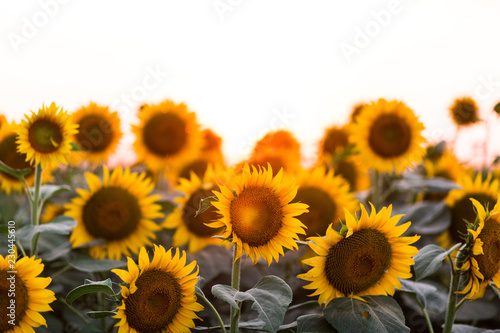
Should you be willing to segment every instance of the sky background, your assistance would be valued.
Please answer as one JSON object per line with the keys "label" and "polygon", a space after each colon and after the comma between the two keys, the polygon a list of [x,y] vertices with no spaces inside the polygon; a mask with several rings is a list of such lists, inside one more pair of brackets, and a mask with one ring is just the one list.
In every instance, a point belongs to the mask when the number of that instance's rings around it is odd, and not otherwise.
{"label": "sky background", "polygon": [[[230,163],[248,156],[255,141],[270,129],[283,128],[290,129],[302,144],[306,161],[314,159],[317,145],[327,127],[345,124],[354,105],[381,98],[402,100],[414,110],[426,127],[424,135],[429,142],[453,139],[456,131],[447,111],[456,97],[473,96],[481,110],[481,118],[489,120],[459,133],[456,153],[461,160],[479,164],[482,160],[480,146],[485,139],[486,127],[490,127],[490,155],[500,155],[500,121],[491,110],[500,99],[500,46],[498,42],[500,1],[422,0],[356,1],[339,3],[332,1],[283,1],[216,0],[200,1],[142,1],[44,0],[34,1],[0,0],[0,111],[11,120],[19,121],[27,113],[53,101],[71,112],[92,101],[109,106],[120,113],[125,131],[135,121],[137,107],[144,103],[156,103],[168,98],[188,105],[203,126],[211,128],[224,138],[224,151]],[[122,142],[122,153],[130,145],[134,138],[129,135]]]}

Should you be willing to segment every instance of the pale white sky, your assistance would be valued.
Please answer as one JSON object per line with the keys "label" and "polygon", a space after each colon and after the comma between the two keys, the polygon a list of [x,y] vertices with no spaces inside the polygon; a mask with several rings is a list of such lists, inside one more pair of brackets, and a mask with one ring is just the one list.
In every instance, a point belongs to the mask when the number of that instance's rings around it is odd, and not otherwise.
{"label": "pale white sky", "polygon": [[[460,1],[402,0],[340,2],[336,1],[260,1],[238,0],[174,1],[133,1],[45,0],[34,1],[0,0],[0,110],[12,120],[20,120],[23,114],[53,101],[71,111],[91,101],[112,106],[126,123],[133,122],[137,106],[145,102],[154,103],[167,98],[186,103],[197,114],[200,123],[213,129],[223,137],[225,153],[231,163],[246,156],[256,139],[268,129],[280,126],[290,129],[303,144],[306,157],[312,157],[325,128],[346,122],[353,105],[381,97],[402,100],[415,110],[426,127],[425,136],[431,141],[452,138],[455,130],[448,115],[448,108],[456,97],[467,95],[475,98],[485,115],[500,99],[500,51],[498,21],[500,2],[491,0]],[[482,125],[461,134],[458,153],[460,158],[470,160],[474,145],[483,139],[485,130]],[[489,120],[495,142],[500,142],[500,122],[494,117]],[[490,148],[500,155],[500,146]],[[130,145],[130,137],[123,142]]]}

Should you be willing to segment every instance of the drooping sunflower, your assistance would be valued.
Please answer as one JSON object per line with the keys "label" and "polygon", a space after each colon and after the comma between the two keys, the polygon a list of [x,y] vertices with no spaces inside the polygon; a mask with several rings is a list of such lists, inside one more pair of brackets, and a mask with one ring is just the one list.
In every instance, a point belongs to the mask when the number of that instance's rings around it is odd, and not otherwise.
{"label": "drooping sunflower", "polygon": [[71,137],[78,132],[78,125],[72,123],[72,117],[53,103],[48,107],[43,106],[37,113],[31,111],[31,116],[25,115],[26,119],[24,119],[17,129],[18,138],[16,142],[18,145],[18,151],[27,156],[27,160],[33,165],[40,164],[43,169],[52,166],[56,167],[61,163],[67,164],[67,156],[71,150]]}
{"label": "drooping sunflower", "polygon": [[[0,332],[5,333],[34,332],[33,328],[41,326],[47,326],[46,320],[39,312],[53,311],[49,304],[56,299],[53,291],[46,289],[53,279],[46,277],[37,277],[45,269],[40,259],[35,259],[35,257],[23,257],[15,262],[15,268],[11,256],[17,257],[14,254],[4,257],[0,255],[0,298],[1,307],[0,308]],[[12,299],[16,299],[13,308],[9,308]],[[16,291],[12,298],[9,295],[12,289]]]}
{"label": "drooping sunflower", "polygon": [[181,103],[176,105],[172,100],[167,100],[159,104],[153,105],[145,105],[138,116],[141,124],[132,126],[132,130],[136,137],[134,147],[141,161],[145,163],[152,171],[160,171],[169,165],[177,165],[188,159],[199,151],[202,145],[201,135],[195,113],[188,112],[186,104]]}
{"label": "drooping sunflower", "polygon": [[[24,178],[29,187],[34,183],[35,173],[35,169],[26,159],[26,154],[18,152],[16,141],[17,137],[16,130],[16,124],[12,123],[13,124],[4,124],[0,130],[0,160],[10,168],[19,170],[26,169],[32,169]],[[6,172],[0,171],[0,189],[9,195],[12,191],[17,192],[22,192],[25,187],[22,181]],[[42,183],[53,180],[50,174],[52,167],[43,172],[42,177]]]}
{"label": "drooping sunflower", "polygon": [[350,127],[346,125],[343,126],[333,126],[326,129],[324,135],[319,144],[319,154],[318,152],[319,159],[318,163],[332,164],[334,156],[343,150],[347,147],[349,143]]}
{"label": "drooping sunflower", "polygon": [[190,179],[181,178],[178,186],[174,189],[184,193],[184,196],[178,197],[174,200],[179,206],[170,214],[166,218],[162,226],[169,229],[176,229],[173,239],[173,247],[179,247],[188,244],[188,251],[194,253],[211,244],[222,245],[221,239],[212,237],[212,236],[222,234],[222,228],[215,229],[204,225],[216,220],[220,217],[213,206],[209,207],[206,211],[199,215],[195,216],[200,204],[201,200],[214,195],[212,190],[218,190],[217,174],[221,172],[219,168],[215,168],[209,165],[202,179],[192,172]]}
{"label": "drooping sunflower", "polygon": [[129,168],[123,169],[118,167],[110,174],[109,170],[104,167],[102,184],[97,176],[87,171],[85,176],[90,190],[77,189],[79,197],[74,198],[71,202],[65,205],[66,215],[72,217],[78,222],[70,237],[73,247],[77,247],[96,239],[103,239],[106,244],[90,246],[89,252],[92,257],[99,259],[108,258],[118,260],[124,255],[137,254],[142,246],[151,245],[151,239],[155,239],[155,232],[161,227],[151,220],[163,216],[160,211],[160,206],[154,203],[160,197],[156,195],[149,195],[154,186],[144,173],[139,174],[130,172]]}
{"label": "drooping sunflower", "polygon": [[469,279],[467,284],[463,290],[459,293],[470,293],[466,298],[471,299],[482,298],[488,285],[493,281],[496,286],[500,286],[500,196],[499,196],[493,210],[486,209],[477,200],[470,198],[477,212],[478,223],[473,225],[475,226],[467,230],[471,237],[470,250],[468,259],[460,269],[469,273]]}
{"label": "drooping sunflower", "polygon": [[298,219],[307,226],[306,236],[320,236],[325,235],[327,228],[331,223],[335,228],[344,216],[343,207],[351,211],[356,211],[359,206],[357,201],[346,180],[340,176],[334,175],[333,170],[327,172],[324,167],[318,166],[311,170],[303,170],[296,176],[298,187],[297,194],[292,202],[301,202],[308,205],[309,212],[302,214]]}
{"label": "drooping sunflower", "polygon": [[298,234],[305,234],[304,225],[295,217],[308,211],[305,203],[290,203],[296,195],[297,189],[294,179],[284,177],[282,169],[273,177],[272,167],[264,168],[249,167],[246,163],[240,174],[233,177],[233,184],[229,186],[235,189],[233,193],[226,185],[220,185],[220,191],[213,191],[219,200],[211,203],[218,209],[218,213],[222,215],[221,219],[206,225],[216,228],[226,228],[221,235],[226,239],[232,238],[231,243],[235,244],[236,248],[235,260],[241,257],[244,250],[255,264],[261,256],[270,264],[274,258],[277,263],[280,256],[284,254],[283,248],[297,249]]}
{"label": "drooping sunflower", "polygon": [[352,132],[351,139],[352,143],[356,144],[361,158],[366,166],[369,166],[380,172],[393,172],[399,173],[415,162],[420,162],[425,151],[421,144],[426,141],[421,134],[424,127],[412,110],[402,102],[398,101],[388,101],[380,98],[377,102],[373,102],[365,107],[363,111],[357,118],[357,122],[352,125]]}
{"label": "drooping sunflower", "polygon": [[468,126],[473,124],[479,121],[478,112],[478,108],[476,102],[472,98],[468,97],[459,98],[455,99],[454,103],[450,108],[450,114],[454,123],[458,126]]}
{"label": "drooping sunflower", "polygon": [[342,233],[338,233],[331,227],[327,228],[326,238],[320,237],[309,237],[309,247],[319,255],[302,261],[313,268],[297,277],[312,282],[303,288],[316,290],[310,296],[319,295],[318,303],[327,305],[332,299],[339,297],[356,297],[370,295],[393,295],[395,290],[402,288],[398,278],[411,278],[410,266],[414,264],[412,257],[418,253],[417,248],[410,245],[418,240],[420,236],[400,237],[410,225],[410,221],[397,227],[398,222],[402,215],[391,216],[392,207],[383,207],[377,214],[372,204],[370,216],[366,210],[361,204],[361,216],[358,221],[349,211],[345,210],[346,227]]}
{"label": "drooping sunflower", "polygon": [[99,163],[107,160],[110,155],[114,152],[122,135],[120,127],[120,119],[117,112],[111,112],[108,107],[100,106],[92,102],[88,106],[82,107],[73,113],[73,123],[79,125],[79,132],[72,137],[74,141],[83,151],[74,151],[71,155],[71,163],[77,165],[86,159],[92,163]]}
{"label": "drooping sunflower", "polygon": [[190,332],[190,328],[196,327],[193,320],[200,318],[194,313],[203,310],[203,306],[196,302],[195,287],[198,280],[198,267],[195,260],[186,266],[186,254],[178,250],[172,255],[172,248],[167,251],[161,246],[154,245],[154,256],[151,262],[144,247],[140,249],[138,265],[128,256],[128,271],[114,268],[112,272],[119,276],[127,285],[121,285],[123,299],[114,318],[120,319],[116,326],[119,333],[137,332]]}
{"label": "drooping sunflower", "polygon": [[496,179],[492,179],[491,173],[483,181],[481,173],[474,178],[468,175],[464,175],[457,183],[462,188],[451,190],[445,198],[445,202],[451,211],[451,222],[449,228],[440,235],[437,240],[443,248],[448,248],[457,243],[463,243],[463,236],[467,234],[467,227],[464,220],[473,223],[475,219],[476,215],[472,204],[470,198],[474,199],[486,206],[493,207],[497,200],[497,195],[500,190],[500,182]]}

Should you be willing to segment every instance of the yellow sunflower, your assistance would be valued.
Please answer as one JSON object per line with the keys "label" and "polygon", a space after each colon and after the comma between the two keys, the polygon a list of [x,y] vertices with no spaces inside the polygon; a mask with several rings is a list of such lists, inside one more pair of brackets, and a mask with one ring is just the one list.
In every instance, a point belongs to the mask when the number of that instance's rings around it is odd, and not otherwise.
{"label": "yellow sunflower", "polygon": [[290,131],[281,129],[281,130],[272,131],[268,133],[261,139],[257,142],[254,148],[254,152],[257,153],[262,150],[270,149],[275,150],[282,151],[286,150],[287,152],[295,154],[300,156],[300,144]]}
{"label": "yellow sunflower", "polygon": [[336,162],[333,166],[334,174],[341,176],[348,182],[352,191],[362,191],[367,190],[370,186],[370,181],[368,169],[364,168],[360,162],[357,155],[353,155],[341,159],[341,160]]}
{"label": "yellow sunflower", "polygon": [[225,185],[220,185],[220,192],[214,191],[219,201],[211,202],[222,216],[219,220],[208,225],[214,228],[226,228],[221,235],[227,239],[232,237],[231,241],[236,247],[236,253],[235,260],[241,257],[243,250],[255,264],[261,256],[271,265],[273,257],[277,263],[280,255],[284,254],[283,248],[297,249],[297,244],[298,234],[304,234],[304,224],[294,217],[309,211],[306,204],[300,203],[290,203],[296,195],[297,189],[293,179],[285,178],[281,169],[274,178],[272,168],[269,164],[268,169],[252,167],[252,171],[246,163],[241,173],[233,177],[234,192]]}
{"label": "yellow sunflower", "polygon": [[184,196],[176,198],[175,201],[179,206],[170,214],[166,218],[162,226],[169,229],[177,229],[173,237],[173,246],[178,247],[187,244],[189,252],[194,253],[211,244],[222,245],[221,239],[211,237],[222,233],[222,228],[215,229],[204,225],[216,220],[220,217],[213,206],[209,208],[202,214],[195,216],[200,204],[201,200],[214,195],[212,190],[218,190],[217,174],[220,172],[218,168],[214,169],[210,164],[201,180],[195,173],[192,173],[190,179],[181,178],[178,185],[175,190],[183,192]]}
{"label": "yellow sunflower", "polygon": [[43,271],[44,267],[40,259],[35,260],[35,257],[24,257],[18,260],[13,264],[14,259],[17,255],[13,254],[4,257],[0,254],[0,293],[2,296],[0,300],[0,315],[2,319],[0,321],[0,333],[9,333],[34,332],[33,328],[41,326],[47,326],[46,321],[40,312],[53,311],[49,304],[56,299],[53,291],[46,289],[51,282],[51,278],[47,277],[37,277]]}
{"label": "yellow sunflower", "polygon": [[150,239],[155,239],[155,232],[161,227],[151,220],[163,216],[160,211],[160,206],[153,203],[160,198],[156,195],[149,195],[155,185],[143,174],[131,173],[128,167],[124,170],[119,166],[110,174],[109,170],[104,167],[102,184],[97,175],[87,172],[85,176],[90,190],[77,189],[79,196],[73,199],[71,203],[66,204],[66,215],[72,217],[78,222],[70,237],[73,247],[77,247],[96,239],[103,239],[106,244],[91,246],[89,250],[91,256],[98,259],[108,258],[118,260],[124,255],[137,254],[141,246],[151,245]]}
{"label": "yellow sunflower", "polygon": [[352,125],[352,133],[351,137],[352,143],[356,144],[360,153],[360,157],[365,165],[372,167],[376,170],[382,172],[393,172],[400,173],[414,162],[419,163],[425,151],[421,144],[426,141],[421,134],[424,127],[412,110],[402,102],[396,101],[388,101],[380,98],[377,102],[373,102],[365,107],[363,111],[357,118],[357,122]]}
{"label": "yellow sunflower", "polygon": [[467,227],[464,220],[473,223],[476,217],[472,204],[468,198],[475,199],[485,206],[492,207],[495,205],[500,188],[500,182],[496,178],[493,181],[490,173],[483,182],[481,173],[474,178],[465,174],[457,183],[462,188],[451,190],[445,198],[445,202],[451,211],[451,223],[448,229],[439,236],[437,240],[443,248],[448,248],[457,243],[463,243],[463,235],[467,235]]}
{"label": "yellow sunflower", "polygon": [[203,306],[198,303],[195,291],[195,286],[198,280],[198,267],[195,260],[186,266],[186,254],[177,250],[174,255],[171,248],[167,251],[161,246],[155,246],[154,255],[151,263],[144,247],[140,249],[138,265],[128,256],[128,271],[114,268],[112,272],[119,276],[126,284],[121,286],[122,303],[117,308],[117,314],[113,317],[120,320],[116,325],[119,333],[154,332],[190,332],[190,329],[195,327],[193,320],[199,318],[195,313],[203,310]]}
{"label": "yellow sunflower", "polygon": [[324,135],[319,144],[319,163],[332,164],[334,156],[343,150],[347,147],[349,143],[350,127],[346,125],[342,126],[333,126],[326,129]]}
{"label": "yellow sunflower", "polygon": [[92,163],[99,163],[107,160],[110,155],[114,152],[122,135],[120,127],[120,119],[117,112],[111,112],[108,107],[100,106],[92,102],[87,106],[81,108],[73,113],[73,123],[78,125],[79,131],[73,137],[74,142],[83,150],[72,152],[70,161],[72,165],[77,165],[83,161],[87,160]]}
{"label": "yellow sunflower", "polygon": [[71,137],[78,132],[78,125],[72,123],[72,118],[61,108],[52,103],[48,108],[44,106],[36,113],[31,110],[31,116],[26,116],[17,130],[18,137],[16,142],[20,153],[27,155],[27,159],[32,165],[41,164],[42,169],[52,166],[56,167],[61,163],[67,164],[66,156],[71,152]]}
{"label": "yellow sunflower", "polygon": [[454,103],[450,108],[450,114],[454,123],[458,126],[468,126],[473,124],[479,121],[478,114],[478,108],[476,102],[472,98],[468,97],[459,98],[455,99]]}
{"label": "yellow sunflower", "polygon": [[359,206],[357,201],[347,182],[343,177],[334,175],[333,170],[326,172],[324,167],[318,166],[311,170],[302,170],[297,176],[298,191],[293,202],[301,202],[308,205],[309,212],[301,215],[298,219],[307,226],[306,236],[310,236],[325,235],[327,229],[330,224],[337,226],[344,217],[343,206],[350,211],[356,211]]}
{"label": "yellow sunflower", "polygon": [[56,218],[60,216],[65,215],[66,210],[64,204],[46,203],[43,208],[43,212],[40,219],[40,223],[46,223],[51,222]]}
{"label": "yellow sunflower", "polygon": [[359,103],[353,107],[350,117],[350,121],[351,123],[355,123],[358,116],[360,115],[364,108],[367,104],[363,103]]}
{"label": "yellow sunflower", "polygon": [[201,133],[197,122],[195,113],[188,112],[186,104],[176,104],[169,100],[156,105],[146,105],[138,115],[141,124],[132,126],[132,130],[136,137],[134,147],[141,161],[145,163],[152,171],[159,171],[163,169],[168,165],[178,165],[189,159],[191,155],[196,154],[202,147]]}
{"label": "yellow sunflower", "polygon": [[[35,169],[26,159],[26,154],[18,152],[16,141],[17,135],[15,130],[17,125],[13,124],[4,124],[0,130],[0,161],[1,161],[8,166],[14,169],[20,170],[25,169],[31,169],[30,173],[25,176],[25,180],[28,186],[33,186],[35,175]],[[22,192],[25,188],[24,184],[19,179],[0,170],[0,189],[9,195],[12,191],[17,192]],[[50,174],[53,168],[49,168],[42,173],[42,182],[44,183],[53,180],[52,176]]]}
{"label": "yellow sunflower", "polygon": [[325,303],[325,307],[332,299],[339,297],[356,297],[370,295],[394,295],[395,288],[400,289],[401,285],[398,278],[411,278],[410,266],[414,264],[412,257],[418,253],[417,247],[408,245],[417,241],[421,236],[405,237],[399,237],[410,227],[410,222],[397,226],[398,222],[402,215],[391,217],[392,207],[383,207],[377,214],[372,204],[370,216],[361,204],[361,216],[358,221],[349,211],[345,210],[346,229],[343,234],[338,233],[331,227],[327,228],[326,238],[320,237],[311,237],[309,246],[319,255],[302,261],[313,268],[306,273],[298,275],[298,278],[312,282],[303,288],[316,290],[311,296],[319,295],[319,305]]}
{"label": "yellow sunflower", "polygon": [[482,298],[485,292],[486,287],[493,281],[496,286],[500,286],[500,194],[494,208],[490,211],[486,206],[486,210],[477,200],[470,198],[477,212],[478,224],[471,229],[467,230],[471,237],[470,251],[469,258],[460,269],[469,273],[469,279],[467,285],[460,293],[464,294],[470,292],[467,298],[472,299]]}
{"label": "yellow sunflower", "polygon": [[0,130],[4,125],[8,124],[8,122],[6,118],[3,114],[0,114]]}

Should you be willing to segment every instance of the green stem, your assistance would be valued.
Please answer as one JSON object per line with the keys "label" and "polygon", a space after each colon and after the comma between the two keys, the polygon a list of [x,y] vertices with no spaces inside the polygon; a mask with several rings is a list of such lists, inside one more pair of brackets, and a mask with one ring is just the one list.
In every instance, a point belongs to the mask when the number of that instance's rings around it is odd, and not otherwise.
{"label": "green stem", "polygon": [[84,317],[78,310],[71,305],[67,303],[64,299],[60,298],[58,298],[58,302],[59,301],[68,307],[69,311],[70,310],[82,320],[85,324],[89,324],[89,320]]}
{"label": "green stem", "polygon": [[[241,257],[235,260],[237,252],[237,246],[235,243],[233,254],[233,261],[234,259],[232,270],[231,287],[239,291],[240,283],[241,258]],[[238,333],[238,329],[240,313],[240,309],[236,309],[231,305],[230,312],[230,333]],[[242,302],[237,302],[238,306],[240,306]]]}
{"label": "green stem", "polygon": [[462,298],[456,306],[456,311],[458,311],[465,302],[468,299],[465,297],[463,298]]}
{"label": "green stem", "polygon": [[[35,183],[33,199],[31,202],[31,206],[32,210],[31,215],[31,225],[36,227],[39,223],[39,218],[41,207],[40,202],[40,192],[41,182],[43,170],[40,164],[37,164],[35,174]],[[36,233],[32,240],[31,256],[37,256],[37,249],[38,243],[39,233]]]}
{"label": "green stem", "polygon": [[372,196],[371,201],[377,211],[380,209],[380,203],[381,205],[380,199],[379,201],[381,195],[380,192],[381,191],[380,180],[381,179],[380,174],[377,170],[373,170],[372,189]]}
{"label": "green stem", "polygon": [[196,292],[195,293],[199,298],[203,299],[215,315],[219,323],[221,329],[223,333],[225,333],[227,332],[224,325],[223,321],[215,307],[212,304],[202,293]]}
{"label": "green stem", "polygon": [[427,324],[429,333],[434,333],[434,329],[433,328],[432,323],[429,316],[427,310],[426,312],[425,307],[422,307],[423,314]]}
{"label": "green stem", "polygon": [[457,305],[457,290],[460,282],[461,272],[458,270],[463,264],[463,258],[465,258],[467,249],[463,247],[458,253],[455,260],[455,265],[458,269],[455,270],[452,259],[450,254],[448,257],[450,259],[451,269],[451,277],[449,294],[448,303],[444,326],[443,333],[452,333],[452,327],[454,322],[455,314],[462,302]]}
{"label": "green stem", "polygon": [[22,253],[23,257],[26,257],[27,256],[25,250],[22,245],[20,241],[18,240],[16,240],[17,248],[20,249],[21,253]]}
{"label": "green stem", "polygon": [[68,264],[65,265],[59,270],[53,274],[51,276],[52,279],[72,268],[72,266]]}

